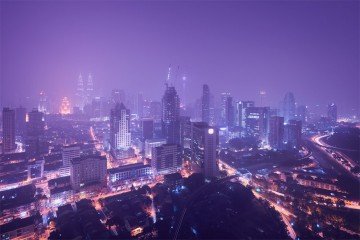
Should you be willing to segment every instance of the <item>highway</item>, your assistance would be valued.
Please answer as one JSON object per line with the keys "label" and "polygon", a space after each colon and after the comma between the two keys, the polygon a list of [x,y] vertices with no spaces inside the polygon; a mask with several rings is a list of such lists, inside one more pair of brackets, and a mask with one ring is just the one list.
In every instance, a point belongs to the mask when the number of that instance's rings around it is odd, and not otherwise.
{"label": "highway", "polygon": [[[338,174],[342,174],[350,176],[358,180],[359,180],[359,176],[351,172],[349,168],[345,167],[342,163],[336,160],[332,155],[332,154],[326,151],[326,148],[333,149],[334,149],[333,152],[339,156],[340,156],[346,160],[353,166],[357,165],[352,159],[348,157],[344,154],[334,150],[339,148],[333,148],[333,147],[326,144],[321,141],[322,138],[327,136],[329,135],[320,136],[319,134],[308,139],[307,142],[315,153],[315,157],[317,156],[320,164],[324,167],[333,171],[337,172]],[[326,160],[327,162],[323,161]]]}

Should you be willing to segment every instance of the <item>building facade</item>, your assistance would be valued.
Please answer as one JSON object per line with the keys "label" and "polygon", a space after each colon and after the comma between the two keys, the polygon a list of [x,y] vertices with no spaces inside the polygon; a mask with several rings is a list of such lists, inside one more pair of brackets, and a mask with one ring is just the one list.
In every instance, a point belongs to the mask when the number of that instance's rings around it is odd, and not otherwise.
{"label": "building facade", "polygon": [[72,188],[76,191],[80,190],[80,188],[85,187],[91,185],[98,185],[101,187],[105,187],[107,183],[107,160],[105,156],[86,156],[72,159],[71,163],[70,172],[70,180]]}
{"label": "building facade", "polygon": [[162,175],[167,174],[174,173],[180,170],[182,166],[181,146],[177,144],[167,144],[157,147],[155,147],[152,152],[152,159],[151,164],[155,175]]}

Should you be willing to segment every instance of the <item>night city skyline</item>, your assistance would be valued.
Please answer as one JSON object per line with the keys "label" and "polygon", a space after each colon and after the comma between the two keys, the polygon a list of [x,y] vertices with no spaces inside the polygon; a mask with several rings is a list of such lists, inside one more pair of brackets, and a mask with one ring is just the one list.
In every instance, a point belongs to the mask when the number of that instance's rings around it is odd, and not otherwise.
{"label": "night city skyline", "polygon": [[0,0],[0,240],[134,239],[145,240],[170,239],[292,239],[360,239],[360,41],[360,2],[356,0],[191,1],[67,0],[48,1],[42,0],[18,1]]}
{"label": "night city skyline", "polygon": [[259,2],[240,1],[226,2],[147,2],[109,1],[45,2],[41,1],[23,2],[1,1],[2,12],[1,37],[2,60],[1,73],[2,84],[1,101],[4,105],[17,105],[24,102],[24,97],[29,96],[34,100],[42,90],[58,104],[65,95],[73,102],[78,74],[92,74],[96,88],[95,96],[108,97],[114,88],[124,89],[133,95],[143,91],[145,97],[155,100],[160,100],[169,65],[173,68],[173,77],[178,76],[175,85],[181,97],[182,77],[186,76],[187,102],[193,102],[200,96],[202,84],[208,84],[217,98],[221,92],[229,92],[237,99],[250,99],[260,103],[259,91],[266,91],[265,104],[276,108],[286,92],[293,92],[298,104],[311,106],[320,105],[324,110],[327,104],[334,102],[339,106],[339,114],[348,116],[358,112],[359,98],[359,38],[358,1],[297,1],[285,2],[281,1]]}

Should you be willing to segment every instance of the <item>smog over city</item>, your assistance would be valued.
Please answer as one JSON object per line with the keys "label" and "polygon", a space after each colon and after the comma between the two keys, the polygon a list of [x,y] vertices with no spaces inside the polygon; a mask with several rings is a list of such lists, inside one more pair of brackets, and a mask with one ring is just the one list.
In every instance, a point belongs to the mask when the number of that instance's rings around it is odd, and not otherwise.
{"label": "smog over city", "polygon": [[360,3],[356,0],[335,1],[325,0],[254,1],[246,0],[224,1],[103,1],[93,0],[21,1],[1,0],[0,5],[0,188],[0,239],[303,239],[360,239],[360,211],[360,56]]}

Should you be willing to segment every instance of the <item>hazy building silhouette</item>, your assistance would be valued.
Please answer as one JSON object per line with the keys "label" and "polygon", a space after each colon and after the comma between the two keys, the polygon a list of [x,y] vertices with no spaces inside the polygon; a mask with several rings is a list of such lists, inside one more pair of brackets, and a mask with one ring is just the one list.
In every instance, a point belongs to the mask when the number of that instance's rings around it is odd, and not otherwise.
{"label": "hazy building silhouette", "polygon": [[40,92],[39,98],[39,102],[38,107],[39,112],[41,112],[45,114],[49,112],[49,107],[48,98],[44,91]]}
{"label": "hazy building silhouette", "polygon": [[297,106],[296,111],[296,120],[300,120],[304,125],[307,122],[308,118],[308,113],[307,106],[303,105],[299,105],[301,106]]}
{"label": "hazy building silhouette", "polygon": [[144,114],[144,100],[143,95],[142,93],[138,93],[137,99],[137,103],[136,108],[138,116],[139,119],[143,118]]}
{"label": "hazy building silhouette", "polygon": [[3,145],[2,147],[3,153],[10,152],[16,149],[15,138],[15,110],[8,108],[3,108],[2,115],[2,123],[3,141]]}
{"label": "hazy building silhouette", "polygon": [[328,105],[327,110],[327,115],[331,122],[336,122],[337,120],[337,105],[334,103],[332,103]]}
{"label": "hazy building silhouette", "polygon": [[203,85],[202,103],[202,121],[208,123],[210,122],[210,90],[208,85],[206,84]]}
{"label": "hazy building silhouette", "polygon": [[295,119],[295,99],[293,93],[289,92],[285,95],[283,103],[283,112],[284,122],[287,123],[289,122],[289,120]]}
{"label": "hazy building silhouette", "polygon": [[32,111],[28,113],[28,121],[26,127],[26,153],[28,157],[35,157],[41,154],[42,150],[41,149],[42,140],[44,134],[45,126],[45,122],[43,121],[44,115],[43,113],[38,111],[37,109],[33,109]]}
{"label": "hazy building silhouette", "polygon": [[112,89],[111,97],[111,101],[114,106],[117,104],[124,103],[126,101],[125,96],[125,91],[120,89],[114,89],[113,91]]}
{"label": "hazy building silhouette", "polygon": [[21,137],[23,138],[25,137],[26,129],[26,108],[19,106],[21,107],[16,108],[15,111],[15,127],[16,135]]}

